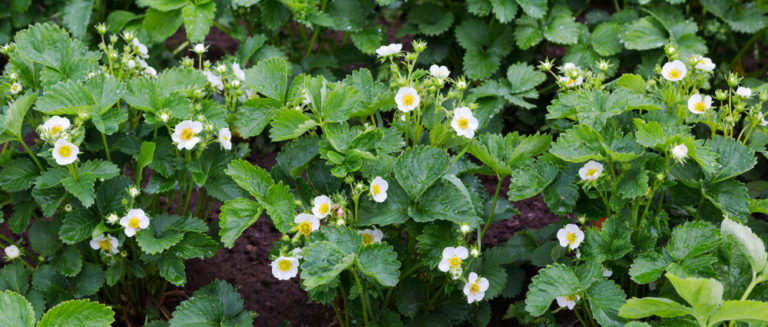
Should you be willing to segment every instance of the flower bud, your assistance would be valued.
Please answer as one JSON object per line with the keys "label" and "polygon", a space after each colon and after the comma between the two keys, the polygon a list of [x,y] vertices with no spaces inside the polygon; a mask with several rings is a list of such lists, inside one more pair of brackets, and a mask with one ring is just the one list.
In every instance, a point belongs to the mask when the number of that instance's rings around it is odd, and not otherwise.
{"label": "flower bud", "polygon": [[463,224],[460,226],[460,230],[462,234],[467,234],[471,231],[471,227],[467,224]]}
{"label": "flower bud", "polygon": [[203,43],[197,43],[199,44],[195,44],[192,49],[193,52],[199,54],[197,55],[201,55],[206,52],[207,48]]}
{"label": "flower bud", "polygon": [[129,196],[132,198],[136,198],[141,193],[139,189],[135,186],[131,186],[128,190]]}
{"label": "flower bud", "polygon": [[97,33],[103,36],[106,32],[107,30],[107,26],[104,22],[94,25],[97,32]]}
{"label": "flower bud", "polygon": [[727,97],[727,93],[723,90],[719,89],[715,91],[715,98],[720,101],[724,101]]}
{"label": "flower bud", "polygon": [[474,257],[479,257],[480,253],[480,251],[476,248],[472,248],[470,252],[470,254]]}
{"label": "flower bud", "polygon": [[412,44],[415,52],[418,53],[420,53],[426,50],[427,46],[427,42],[422,40],[414,40]]}
{"label": "flower bud", "polygon": [[732,72],[728,74],[727,82],[730,87],[735,87],[739,85],[740,79],[737,74],[736,74]]}
{"label": "flower bud", "polygon": [[110,224],[116,224],[119,218],[115,213],[111,213],[106,217],[106,221]]}
{"label": "flower bud", "polygon": [[415,61],[417,59],[418,55],[418,54],[414,52],[410,52],[405,55],[405,60],[408,61]]}
{"label": "flower bud", "polygon": [[64,210],[67,212],[71,212],[73,209],[71,205],[72,204],[67,203],[66,205],[65,203]]}

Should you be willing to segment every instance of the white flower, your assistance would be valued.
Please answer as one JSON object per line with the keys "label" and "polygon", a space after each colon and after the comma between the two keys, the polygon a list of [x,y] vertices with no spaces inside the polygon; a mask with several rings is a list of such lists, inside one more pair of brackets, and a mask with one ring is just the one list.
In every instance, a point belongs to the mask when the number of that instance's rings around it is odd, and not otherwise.
{"label": "white flower", "polygon": [[132,199],[133,198],[137,197],[141,193],[139,189],[135,186],[131,186],[128,190],[129,195]]}
{"label": "white flower", "polygon": [[203,43],[197,43],[199,44],[195,44],[192,50],[199,55],[205,53],[207,48]]}
{"label": "white flower", "polygon": [[274,277],[280,280],[286,280],[290,279],[294,277],[298,274],[298,269],[299,263],[297,258],[293,257],[286,257],[282,256],[271,262],[272,273]]}
{"label": "white flower", "polygon": [[472,248],[470,251],[470,255],[472,255],[474,257],[479,257],[480,253],[480,251],[476,248]]}
{"label": "white flower", "polygon": [[447,79],[450,74],[450,70],[445,66],[439,66],[434,64],[432,65],[431,65],[429,70],[431,75],[436,78],[442,80]]}
{"label": "white flower", "polygon": [[317,230],[320,224],[319,219],[315,216],[310,214],[306,214],[302,213],[297,215],[293,221],[298,225],[298,232],[305,236],[309,236],[312,232]]}
{"label": "white flower", "polygon": [[686,158],[688,154],[688,149],[684,144],[680,144],[678,145],[673,147],[671,150],[672,155],[678,160],[682,160]]}
{"label": "white flower", "polygon": [[197,121],[185,120],[175,126],[172,136],[172,140],[176,143],[179,150],[183,149],[192,150],[196,144],[202,140],[196,135],[201,132],[203,127],[201,123]]}
{"label": "white flower", "polygon": [[148,57],[148,50],[146,46],[139,42],[138,38],[134,38],[132,42],[132,43],[136,48],[137,52],[138,52],[140,57],[144,58]]}
{"label": "white flower", "polygon": [[456,87],[460,90],[462,90],[466,89],[467,85],[465,81],[460,81],[456,83]]}
{"label": "white flower", "polygon": [[576,301],[580,300],[580,296],[578,295],[569,295],[567,296],[561,296],[556,298],[556,301],[559,307],[567,307],[570,311],[571,309],[572,311],[576,304]]}
{"label": "white flower", "polygon": [[164,112],[162,112],[159,117],[162,122],[167,122],[170,117],[169,117],[168,113]]}
{"label": "white flower", "polygon": [[330,213],[332,204],[330,199],[327,195],[322,195],[314,198],[313,203],[313,207],[312,211],[314,215],[319,218],[324,218]]}
{"label": "white flower", "polygon": [[302,259],[304,257],[300,254],[302,254],[303,249],[299,247],[292,249],[291,253],[294,257],[298,259]]}
{"label": "white flower", "polygon": [[381,243],[381,242],[383,238],[383,234],[380,229],[374,228],[372,229],[367,229],[358,231],[358,234],[360,234],[364,245],[368,245],[376,243]]}
{"label": "white flower", "polygon": [[460,226],[460,230],[462,234],[466,234],[470,232],[471,231],[471,227],[467,224],[463,224]]}
{"label": "white flower", "polygon": [[232,69],[235,76],[238,80],[243,81],[245,80],[245,74],[243,70],[240,67],[238,63],[233,63],[232,65]]}
{"label": "white flower", "polygon": [[414,88],[410,87],[401,87],[398,91],[395,97],[395,101],[397,105],[399,110],[403,112],[409,112],[419,106],[420,100],[418,93]]}
{"label": "white flower", "polygon": [[602,275],[602,276],[606,278],[610,278],[612,276],[613,272],[612,270],[605,268],[604,269]]}
{"label": "white flower", "polygon": [[384,202],[387,198],[388,182],[379,176],[376,176],[373,180],[370,185],[370,192],[372,196],[374,201],[379,203]]}
{"label": "white flower", "polygon": [[591,160],[578,170],[579,175],[582,180],[591,181],[597,180],[601,175],[603,170],[603,166],[601,163]]}
{"label": "white flower", "polygon": [[219,129],[218,138],[218,140],[221,145],[224,149],[229,150],[232,148],[231,138],[231,134],[230,130],[226,127]]}
{"label": "white flower", "polygon": [[130,69],[131,69],[135,68],[136,64],[135,61],[131,60],[128,60],[126,63],[127,67]]}
{"label": "white flower", "polygon": [[112,213],[108,215],[106,219],[109,224],[113,224],[117,223],[117,222],[119,218],[115,213]]}
{"label": "white flower", "polygon": [[701,114],[705,113],[707,109],[709,109],[712,103],[712,99],[711,96],[703,96],[697,93],[690,96],[688,100],[688,107],[689,111],[695,114]]}
{"label": "white flower", "polygon": [[762,127],[768,126],[768,120],[766,119],[766,115],[764,114],[761,118],[761,120],[759,124],[761,125],[759,126],[764,126]]}
{"label": "white flower", "polygon": [[565,227],[558,230],[557,235],[561,247],[569,247],[572,251],[579,247],[580,243],[584,240],[585,235],[583,231],[581,231],[577,225],[573,224],[567,224]]}
{"label": "white flower", "polygon": [[65,117],[53,116],[44,123],[42,127],[44,133],[46,137],[50,137],[55,138],[62,132],[66,130],[71,126],[69,120]]}
{"label": "white flower", "polygon": [[73,209],[71,204],[69,203],[67,203],[66,205],[65,203],[64,210],[67,212],[71,212]]}
{"label": "white flower", "polygon": [[153,67],[149,67],[149,66],[144,68],[144,74],[152,77],[156,77],[157,76],[157,72]]}
{"label": "white flower", "polygon": [[473,115],[472,111],[467,107],[459,107],[454,110],[454,115],[453,119],[451,123],[452,128],[454,129],[458,136],[462,136],[468,138],[472,138],[474,134],[478,127],[478,121]]}
{"label": "white flower", "polygon": [[578,69],[578,65],[577,67],[574,63],[567,62],[569,63],[565,63],[562,68],[563,71],[567,71],[574,70]]}
{"label": "white flower", "polygon": [[479,277],[477,273],[471,272],[468,277],[468,280],[464,287],[463,292],[467,296],[467,300],[469,304],[481,301],[484,297],[485,293],[489,287],[489,281],[483,277]]}
{"label": "white flower", "polygon": [[744,87],[738,87],[735,93],[744,98],[748,98],[751,97],[752,93],[752,91],[750,88]]}
{"label": "white flower", "polygon": [[78,147],[64,139],[59,139],[54,143],[54,147],[52,155],[58,165],[67,165],[72,163],[76,160],[79,153]]}
{"label": "white flower", "polygon": [[223,74],[227,69],[225,65],[223,64],[221,64],[217,66],[216,65],[215,69],[218,73]]}
{"label": "white flower", "polygon": [[111,255],[119,253],[118,246],[118,239],[108,234],[106,235],[100,234],[92,239],[90,242],[91,249],[104,251],[106,255]]}
{"label": "white flower", "polygon": [[700,70],[707,71],[713,71],[716,66],[712,61],[711,59],[706,57],[698,56],[696,62],[695,68]]}
{"label": "white flower", "polygon": [[9,260],[12,260],[20,256],[20,251],[17,246],[13,245],[8,245],[4,250],[5,254]]}
{"label": "white flower", "polygon": [[[468,250],[462,246],[455,247],[447,247],[443,249],[442,256],[442,260],[439,262],[438,267],[439,270],[445,272],[451,271],[454,278],[452,279],[457,279],[461,274],[462,264],[463,260],[467,259],[469,255]],[[457,276],[455,272],[458,272],[458,276]]]}
{"label": "white flower", "polygon": [[12,84],[9,89],[10,93],[15,95],[22,91],[22,87],[20,83],[16,82]]}
{"label": "white flower", "polygon": [[203,71],[203,73],[206,77],[211,86],[212,87],[219,90],[219,91],[223,90],[224,85],[222,81],[221,76],[214,75],[213,73],[207,71]]}
{"label": "white flower", "polygon": [[136,233],[138,231],[142,229],[146,229],[150,223],[149,218],[142,209],[130,209],[125,216],[120,219],[120,225],[124,227],[124,231],[127,237],[133,237]]}
{"label": "white flower", "polygon": [[571,77],[568,77],[563,76],[559,77],[560,82],[566,87],[568,88],[575,87],[581,85],[583,81],[583,77],[580,76],[575,79]]}
{"label": "white flower", "polygon": [[377,55],[381,57],[385,57],[399,54],[402,49],[402,45],[400,44],[390,44],[388,45],[379,47],[376,51]]}
{"label": "white flower", "polygon": [[665,63],[662,69],[662,76],[666,79],[670,81],[680,81],[685,77],[687,73],[687,69],[685,65],[682,61],[678,60],[673,60],[675,61]]}
{"label": "white flower", "polygon": [[14,72],[13,72],[9,74],[9,78],[12,80],[18,79],[17,78],[17,74]]}

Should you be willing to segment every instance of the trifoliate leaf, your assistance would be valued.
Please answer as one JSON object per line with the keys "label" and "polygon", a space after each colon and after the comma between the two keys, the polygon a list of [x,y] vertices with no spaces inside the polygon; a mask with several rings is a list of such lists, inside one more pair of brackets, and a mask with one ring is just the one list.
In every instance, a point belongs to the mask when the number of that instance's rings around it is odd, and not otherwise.
{"label": "trifoliate leaf", "polygon": [[537,316],[541,315],[548,309],[552,302],[556,297],[573,295],[579,293],[580,284],[578,279],[571,268],[560,264],[554,264],[540,270],[538,275],[533,277],[527,293],[525,303],[526,303],[525,310],[532,315]]}

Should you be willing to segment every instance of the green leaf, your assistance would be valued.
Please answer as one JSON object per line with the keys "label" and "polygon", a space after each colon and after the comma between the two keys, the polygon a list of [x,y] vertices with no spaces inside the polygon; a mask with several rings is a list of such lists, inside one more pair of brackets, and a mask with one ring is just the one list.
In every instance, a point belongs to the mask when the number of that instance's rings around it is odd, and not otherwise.
{"label": "green leaf", "polygon": [[631,229],[627,221],[615,216],[611,216],[603,222],[602,230],[590,229],[587,232],[586,240],[584,248],[584,255],[590,257],[595,258],[598,262],[602,262],[606,260],[618,260],[632,251],[633,247],[630,241]]}
{"label": "green leaf", "polygon": [[219,243],[209,236],[208,235],[196,232],[188,232],[184,234],[184,238],[172,248],[173,252],[183,259],[190,259],[195,258],[202,259],[212,257],[218,249]]}
{"label": "green leaf", "polygon": [[36,93],[28,92],[9,103],[4,115],[4,126],[0,131],[5,131],[11,135],[19,137],[21,134],[22,125],[27,112],[34,102],[36,98]]}
{"label": "green leaf", "polygon": [[631,90],[635,93],[644,93],[646,88],[644,79],[640,75],[632,74],[624,74],[615,81],[617,86]]}
{"label": "green leaf", "polygon": [[531,17],[539,19],[544,17],[547,12],[547,0],[515,0],[521,7],[526,14]]}
{"label": "green leaf", "polygon": [[705,197],[711,201],[717,208],[721,210],[723,214],[745,223],[750,215],[749,208],[749,201],[748,192],[744,184],[738,180],[727,180],[711,185],[707,185],[706,190]]}
{"label": "green leaf", "polygon": [[110,12],[107,18],[106,22],[109,32],[116,34],[123,30],[125,26],[129,24],[132,21],[142,17],[141,16],[129,11],[121,10],[115,10]]}
{"label": "green leaf", "polygon": [[678,317],[685,315],[693,315],[696,313],[689,307],[684,306],[676,302],[667,298],[647,297],[645,298],[633,298],[628,300],[619,310],[619,316],[631,319],[640,319],[655,315],[664,318]]}
{"label": "green leaf", "polygon": [[627,49],[638,50],[648,50],[662,47],[667,41],[667,35],[665,30],[654,19],[649,16],[631,22],[633,23],[624,26],[624,31],[621,37]]}
{"label": "green leaf", "polygon": [[457,185],[445,179],[436,184],[423,194],[416,208],[409,210],[409,214],[416,222],[426,222],[438,220],[448,220],[458,224],[468,223],[473,227],[480,219],[474,209],[471,197],[467,196],[466,192],[466,187],[462,184]]}
{"label": "green leaf", "polygon": [[183,0],[142,0],[141,2],[144,6],[148,6],[155,9],[162,11],[168,11],[181,8],[187,5],[189,3]]}
{"label": "green leaf", "polygon": [[701,317],[707,317],[711,315],[714,310],[722,304],[722,298],[724,289],[722,283],[714,279],[696,278],[692,277],[686,278],[680,278],[668,273],[665,276],[670,282],[680,296],[693,307],[694,311]]}
{"label": "green leaf", "polygon": [[611,56],[617,54],[622,50],[622,46],[620,38],[620,26],[614,22],[604,22],[595,27],[595,28],[590,36],[590,42],[595,52],[602,56]]}
{"label": "green leaf", "polygon": [[69,326],[92,327],[103,327],[110,326],[114,321],[114,313],[111,308],[105,305],[87,300],[75,300],[64,302],[50,309],[41,319],[36,327],[65,327]]}
{"label": "green leaf", "polygon": [[62,245],[58,240],[57,233],[61,226],[61,220],[43,220],[31,225],[28,232],[30,243],[32,250],[43,256],[48,256],[54,254]]}
{"label": "green leaf", "polygon": [[736,32],[754,34],[768,24],[768,20],[760,6],[743,4],[738,6],[731,5],[731,2],[710,0],[704,0],[700,2],[704,8],[723,20]]}
{"label": "green leaf", "polygon": [[286,234],[290,230],[295,214],[295,204],[294,197],[289,186],[283,184],[280,182],[273,185],[269,188],[267,197],[265,201],[261,203],[278,231]]}
{"label": "green leaf", "polygon": [[[137,233],[136,238],[137,242],[143,251],[149,254],[155,254],[163,252],[179,242],[183,239],[184,234],[180,232],[172,230],[161,232],[153,228],[155,224],[151,224],[150,223],[149,229],[141,230]],[[157,220],[157,216],[152,219],[153,223]]]}
{"label": "green leaf", "polygon": [[463,58],[463,66],[468,76],[473,79],[484,79],[489,77],[499,69],[501,59],[497,56],[491,53],[484,53],[475,49],[467,49]]}
{"label": "green leaf", "polygon": [[207,36],[215,16],[216,8],[215,2],[210,2],[194,5],[193,4],[187,5],[182,8],[182,17],[189,42],[201,42]]}
{"label": "green leaf", "polygon": [[674,229],[666,248],[670,255],[675,261],[679,261],[701,255],[714,249],[720,244],[721,240],[717,229],[709,223],[702,221],[688,222]]}
{"label": "green leaf", "polygon": [[217,326],[221,326],[221,321],[224,315],[222,302],[214,297],[205,295],[195,296],[181,303],[174,312],[174,316],[169,322],[169,327]]}
{"label": "green leaf", "polygon": [[621,195],[622,199],[632,199],[644,195],[649,186],[648,184],[649,178],[646,171],[638,169],[634,169],[625,172],[620,179],[618,186],[618,191]]}
{"label": "green leaf", "polygon": [[431,36],[439,35],[447,31],[452,25],[454,21],[454,15],[451,11],[447,11],[443,8],[434,4],[426,3],[425,4],[415,7],[409,11],[407,17],[408,21],[416,25],[420,33]]}
{"label": "green leaf", "polygon": [[332,90],[323,98],[323,104],[319,114],[324,122],[339,122],[346,121],[352,113],[356,110],[360,103],[360,94],[356,88],[339,83],[337,84],[333,84]]}
{"label": "green leaf", "polygon": [[382,242],[377,244],[373,244],[363,247],[358,255],[357,264],[361,272],[373,278],[382,285],[392,287],[398,284],[400,263],[397,259],[397,254],[392,247]]}
{"label": "green leaf", "polygon": [[93,7],[93,1],[89,0],[68,0],[63,9],[63,13],[61,16],[61,22],[68,29],[72,36],[78,39],[85,39],[86,33],[88,28]]}
{"label": "green leaf", "polygon": [[256,222],[261,215],[263,209],[257,202],[242,198],[239,198],[225,202],[221,209],[219,216],[219,223],[220,229],[219,234],[224,245],[229,248],[232,248],[237,238],[241,235],[243,231]]}
{"label": "green leaf", "polygon": [[540,270],[538,275],[533,278],[526,296],[525,305],[525,310],[532,315],[537,316],[542,315],[549,307],[552,302],[556,297],[577,294],[579,291],[580,284],[578,279],[571,268],[560,264],[554,264],[546,267]]}
{"label": "green leaf", "polygon": [[731,179],[748,171],[756,164],[756,158],[753,151],[732,138],[726,138],[718,135],[707,141],[706,145],[711,147],[712,151],[719,155],[717,162],[720,164],[720,168],[715,174],[708,174],[708,177],[715,182]]}
{"label": "green leaf", "polygon": [[71,80],[60,82],[52,86],[37,100],[35,109],[49,115],[63,114],[66,115],[76,115],[82,112],[89,113],[94,112],[103,113],[114,105],[120,98],[120,96],[123,92],[123,86],[118,80],[111,76],[106,77],[102,74],[97,74],[84,82]]}
{"label": "green leaf", "polygon": [[2,169],[0,172],[0,185],[5,190],[11,192],[24,190],[29,188],[33,183],[38,173],[37,169],[33,163],[33,162],[25,158],[19,158],[4,164]]}
{"label": "green leaf", "polygon": [[[508,23],[512,21],[517,13],[518,9],[518,5],[514,1],[496,0],[489,0],[492,7],[492,11],[499,22],[504,23]],[[528,9],[533,9],[532,7]]]}
{"label": "green leaf", "polygon": [[160,258],[157,262],[159,273],[162,277],[171,283],[177,286],[182,286],[186,283],[185,268],[183,259],[174,254],[169,254],[167,253]]}
{"label": "green leaf", "polygon": [[260,134],[280,110],[280,104],[274,100],[267,98],[255,98],[247,101],[237,109],[236,116],[235,125],[240,136],[244,138],[249,138]]}
{"label": "green leaf", "polygon": [[[15,49],[10,56],[17,69],[23,69],[29,73],[19,75],[28,85],[38,85],[41,81],[37,80],[38,76],[44,79],[44,84],[49,85],[61,80],[69,79],[74,80],[83,80],[88,73],[96,69],[99,53],[88,51],[86,46],[78,40],[72,40],[65,30],[51,23],[42,24],[38,23],[16,34],[14,41],[16,45]],[[40,69],[32,66],[32,62],[41,64],[50,68],[45,70],[45,75],[36,72]]]}
{"label": "green leaf", "polygon": [[151,38],[152,42],[162,42],[176,32],[183,22],[182,10],[178,10],[162,11],[151,8],[145,12],[143,23],[143,26]]}
{"label": "green leaf", "polygon": [[516,20],[516,27],[514,33],[515,42],[518,47],[524,50],[532,47],[538,44],[543,38],[543,34],[538,21],[532,17],[524,16]]}
{"label": "green leaf", "polygon": [[748,227],[735,222],[725,217],[721,223],[720,232],[727,241],[733,242],[740,251],[745,255],[751,266],[754,275],[759,275],[765,268],[768,261],[768,256],[763,241]]}
{"label": "green leaf", "polygon": [[576,22],[567,7],[557,6],[552,9],[548,18],[546,26],[544,30],[544,37],[548,40],[554,43],[564,45],[568,45],[577,43],[582,25]]}
{"label": "green leaf", "polygon": [[78,199],[86,208],[91,206],[94,202],[95,198],[95,193],[93,189],[93,186],[97,178],[92,175],[80,175],[77,180],[71,177],[62,180],[62,184],[67,191]]}
{"label": "green leaf", "polygon": [[532,197],[540,193],[555,180],[558,174],[558,170],[557,166],[548,162],[539,161],[529,168],[525,166],[514,170],[510,176],[510,183],[508,189],[508,196],[511,201],[518,201]]}
{"label": "green leaf", "polygon": [[24,297],[13,291],[5,291],[0,294],[0,320],[6,326],[29,327],[33,327],[36,321],[33,308],[29,302]]}
{"label": "green leaf", "polygon": [[546,76],[543,72],[539,71],[534,67],[522,62],[519,62],[509,66],[507,70],[507,78],[510,84],[510,91],[513,93],[518,93],[530,90],[541,84],[546,80]]}
{"label": "green leaf", "polygon": [[0,290],[9,290],[21,294],[26,294],[29,288],[29,273],[20,261],[21,260],[16,260],[15,262],[7,264],[0,270]]}
{"label": "green leaf", "polygon": [[291,69],[287,62],[280,58],[276,57],[259,61],[254,67],[245,70],[246,79],[245,85],[253,88],[260,93],[276,101],[280,104],[285,103],[288,79]]}
{"label": "green leaf", "polygon": [[662,130],[662,126],[656,121],[651,121],[647,123],[642,120],[638,118],[634,118],[634,122],[636,129],[635,135],[637,143],[649,148],[654,148],[665,143],[666,139]]}
{"label": "green leaf", "polygon": [[566,161],[580,163],[591,159],[600,161],[605,160],[603,153],[603,148],[601,145],[603,142],[601,135],[589,126],[582,124],[574,127],[561,134],[556,142],[552,144],[550,151],[552,154]]}
{"label": "green leaf", "polygon": [[239,186],[258,199],[265,199],[269,189],[274,183],[269,173],[263,168],[254,166],[247,161],[238,159],[230,162],[225,173],[233,179]]}
{"label": "green leaf", "polygon": [[272,123],[272,127],[270,131],[270,139],[274,142],[282,141],[299,137],[308,131],[319,125],[320,124],[303,113],[289,108],[282,108],[276,115]]}
{"label": "green leaf", "polygon": [[634,281],[640,284],[646,284],[658,279],[670,263],[664,256],[656,252],[647,252],[639,255],[634,261],[629,270],[629,274]]}
{"label": "green leaf", "polygon": [[76,276],[81,270],[83,264],[81,254],[76,246],[65,246],[62,251],[53,256],[50,260],[50,264],[63,276],[70,277]]}
{"label": "green leaf", "polygon": [[408,195],[413,199],[417,199],[433,184],[447,172],[450,164],[450,158],[445,151],[435,148],[422,146],[405,150],[398,159],[395,168],[395,177]]}
{"label": "green leaf", "polygon": [[600,280],[589,288],[586,292],[593,317],[600,325],[605,327],[610,326],[619,327],[623,327],[627,321],[618,317],[618,313],[625,301],[626,295],[620,286],[610,280]]}
{"label": "green leaf", "polygon": [[108,286],[112,286],[116,284],[123,277],[125,273],[125,263],[116,263],[109,266],[105,272],[105,281]]}
{"label": "green leaf", "polygon": [[768,322],[768,316],[766,316],[766,312],[768,312],[768,303],[755,301],[742,301],[733,300],[729,301],[724,301],[722,305],[709,317],[709,326],[717,326],[720,322],[727,321],[735,321]]}
{"label": "green leaf", "polygon": [[328,241],[321,241],[312,243],[304,249],[304,261],[301,265],[301,277],[303,288],[307,290],[311,290],[319,286],[329,283],[337,277],[341,272],[354,264],[356,253],[348,253],[338,244]]}
{"label": "green leaf", "polygon": [[397,293],[395,297],[395,302],[400,313],[407,316],[413,316],[428,302],[428,291],[426,283],[420,279],[412,278],[403,280],[397,289]]}

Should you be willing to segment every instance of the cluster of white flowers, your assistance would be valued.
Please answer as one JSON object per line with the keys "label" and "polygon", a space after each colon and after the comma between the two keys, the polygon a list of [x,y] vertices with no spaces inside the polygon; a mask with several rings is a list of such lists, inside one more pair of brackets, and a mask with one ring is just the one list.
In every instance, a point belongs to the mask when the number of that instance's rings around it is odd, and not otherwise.
{"label": "cluster of white flowers", "polygon": [[63,138],[65,139],[69,137],[67,131],[71,125],[69,119],[65,117],[54,116],[46,120],[44,124],[40,126],[38,130],[41,138],[46,141],[55,141],[56,139]]}
{"label": "cluster of white flowers", "polygon": [[203,73],[206,77],[211,87],[221,91],[224,89],[224,85],[222,79],[220,75],[216,75],[208,71],[203,71]]}
{"label": "cluster of white flowers", "polygon": [[570,62],[564,64],[561,68],[562,75],[557,78],[563,87],[570,88],[576,87],[582,84],[584,79],[581,73],[581,68]]}

